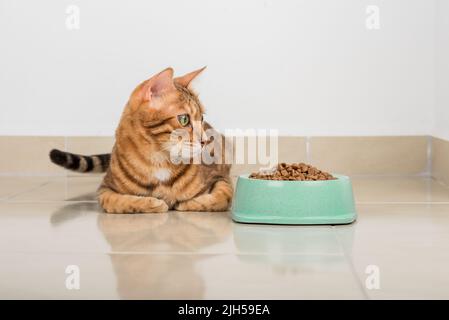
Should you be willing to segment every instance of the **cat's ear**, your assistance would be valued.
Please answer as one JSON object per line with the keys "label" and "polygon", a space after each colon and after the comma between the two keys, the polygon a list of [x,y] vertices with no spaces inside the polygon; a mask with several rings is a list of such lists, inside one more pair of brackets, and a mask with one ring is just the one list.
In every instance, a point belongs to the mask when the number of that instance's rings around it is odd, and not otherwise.
{"label": "cat's ear", "polygon": [[175,78],[174,81],[178,84],[184,87],[188,87],[193,80],[206,68],[206,66],[202,68],[189,73],[183,76]]}
{"label": "cat's ear", "polygon": [[165,93],[175,89],[173,75],[173,68],[166,68],[166,69],[154,76],[150,79],[145,82],[142,89],[142,96],[144,101],[150,101],[152,98],[160,96]]}

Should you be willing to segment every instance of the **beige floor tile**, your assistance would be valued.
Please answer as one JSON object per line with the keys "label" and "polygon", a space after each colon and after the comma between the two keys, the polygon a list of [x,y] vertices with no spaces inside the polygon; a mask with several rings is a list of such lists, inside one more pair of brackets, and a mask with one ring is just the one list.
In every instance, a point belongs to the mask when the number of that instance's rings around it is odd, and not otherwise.
{"label": "beige floor tile", "polygon": [[425,172],[427,165],[427,152],[428,138],[425,136],[412,136],[394,137],[391,136],[387,137],[314,137],[310,138],[310,152],[311,158],[310,162],[319,168],[336,173],[347,174],[379,174],[383,175],[388,174],[415,174]]}
{"label": "beige floor tile", "polygon": [[157,215],[136,215],[132,216],[116,215],[99,215],[98,220],[98,225],[101,232],[109,244],[112,252],[160,252],[183,253],[189,252],[208,253],[263,254],[297,254],[320,255],[342,255],[343,251],[330,227],[325,226],[312,228],[301,226],[266,226],[232,223],[229,213],[214,213],[194,212],[188,213],[171,211],[167,214]]}
{"label": "beige floor tile", "polygon": [[[0,197],[10,197],[0,203],[0,298],[220,298],[274,298],[297,299],[321,298],[338,299],[371,297],[375,299],[394,298],[449,298],[449,249],[449,205],[448,188],[431,179],[403,177],[353,178],[359,216],[356,224],[341,226],[281,226],[238,224],[230,221],[230,213],[171,212],[164,214],[109,215],[101,213],[93,195],[100,177],[38,178],[2,177],[0,187]],[[67,290],[64,285],[66,265],[79,265],[81,273],[81,290]],[[370,265],[378,266],[380,271],[380,290],[369,290],[365,287],[366,269]]]}
{"label": "beige floor tile", "polygon": [[113,215],[102,213],[96,202],[30,202],[0,202],[0,252],[40,252],[55,253],[59,252],[90,253],[166,253],[253,254],[278,254],[292,255],[296,254],[317,256],[321,255],[342,256],[344,251],[348,250],[351,244],[347,244],[344,250],[338,242],[332,229],[328,226],[275,226],[242,224],[232,223],[229,212],[221,213],[195,212],[188,213],[172,211],[164,214]]}
{"label": "beige floor tile", "polygon": [[2,202],[0,206],[0,253],[74,253],[109,253],[110,247],[97,227],[98,208],[96,202],[81,202],[65,204],[61,202],[19,203]]}
{"label": "beige floor tile", "polygon": [[110,153],[114,144],[115,139],[111,136],[103,137],[98,136],[94,137],[67,137],[67,150],[70,152],[79,154],[90,155],[95,154]]}
{"label": "beige floor tile", "polygon": [[[364,299],[363,294],[344,257],[324,256],[265,256],[244,255],[140,254],[114,254],[110,255],[92,254],[0,254],[0,298],[69,298],[73,299],[90,298],[157,299],[309,299],[317,298],[338,299]],[[65,286],[67,276],[65,272],[67,265],[75,265],[79,267],[80,281],[80,290],[67,290]]]}
{"label": "beige floor tile", "polygon": [[171,212],[160,214],[118,215],[99,214],[97,222],[98,232],[107,241],[111,252],[158,253],[229,253],[236,252],[232,240],[232,223],[228,213],[185,213],[170,211]]}
{"label": "beige floor tile", "polygon": [[232,223],[232,236],[234,244],[238,253],[255,254],[283,254],[328,255],[342,255],[344,252],[341,245],[338,241],[330,226],[288,226],[266,225]]}
{"label": "beige floor tile", "polygon": [[354,195],[357,202],[449,202],[449,188],[431,178],[421,177],[371,177],[367,178],[361,177],[352,177]]}
{"label": "beige floor tile", "polygon": [[65,175],[65,171],[59,167],[51,163],[49,156],[50,149],[56,148],[64,150],[65,146],[65,137],[33,137],[31,136],[25,137],[13,136],[15,137],[0,136],[0,154],[2,155],[0,158],[0,173],[26,175],[24,174],[41,175]]}
{"label": "beige floor tile", "polygon": [[[312,256],[304,255],[239,255],[237,256],[218,256],[214,260],[206,261],[199,269],[204,278],[210,280],[210,284],[207,288],[205,298],[217,299],[221,298],[226,299],[318,299],[365,299],[364,295],[345,258],[341,256],[316,255]],[[227,270],[221,272],[218,278],[215,270]]]}
{"label": "beige floor tile", "polygon": [[435,178],[440,180],[448,186],[449,186],[449,141],[444,140],[436,138],[432,138],[432,174]]}
{"label": "beige floor tile", "polygon": [[96,191],[101,183],[102,179],[102,176],[81,176],[79,177],[58,177],[50,178],[48,183],[40,187],[29,192],[25,192],[10,199],[9,201],[18,202],[29,202],[36,201],[34,202],[53,201],[96,201]]}
{"label": "beige floor tile", "polygon": [[[74,254],[60,253],[56,254],[36,253],[6,253],[0,252],[0,299],[118,299],[116,276],[112,267],[110,256],[103,254]],[[66,270],[68,266],[77,266],[79,271],[79,290],[73,289],[69,290],[66,286],[66,282],[73,273],[72,269]]]}
{"label": "beige floor tile", "polygon": [[0,178],[0,201],[10,198],[18,194],[31,191],[43,185],[48,182],[52,178],[44,177],[14,177],[5,176]]}
{"label": "beige floor tile", "polygon": [[366,270],[368,266],[373,265],[379,268],[380,289],[365,289],[369,297],[377,299],[449,299],[449,279],[448,275],[449,265],[449,205],[444,204],[431,204],[411,205],[398,204],[394,205],[358,205],[359,218],[355,224],[335,227],[337,233],[341,239],[346,239],[349,231],[353,234],[352,241],[353,245],[348,254],[363,285],[368,277]]}
{"label": "beige floor tile", "polygon": [[91,252],[98,253],[121,252],[151,253],[172,252],[178,253],[193,252],[226,253],[238,252],[232,238],[232,223],[228,213],[189,213],[171,212],[163,214],[146,214],[112,215],[102,213],[96,202],[2,202],[0,206],[0,252],[48,252],[53,253],[74,252],[78,253]]}
{"label": "beige floor tile", "polygon": [[263,166],[256,164],[233,164],[231,168],[231,175],[236,176],[246,174],[250,174],[250,173],[259,171],[260,168],[265,166]]}

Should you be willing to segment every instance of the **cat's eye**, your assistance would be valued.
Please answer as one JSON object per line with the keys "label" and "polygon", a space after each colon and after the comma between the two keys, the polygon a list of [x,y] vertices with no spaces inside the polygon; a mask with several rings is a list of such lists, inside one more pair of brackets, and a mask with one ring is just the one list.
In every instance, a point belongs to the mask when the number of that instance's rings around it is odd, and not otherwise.
{"label": "cat's eye", "polygon": [[178,115],[177,117],[178,121],[180,124],[180,125],[184,127],[190,124],[190,118],[188,114],[181,114],[183,115]]}

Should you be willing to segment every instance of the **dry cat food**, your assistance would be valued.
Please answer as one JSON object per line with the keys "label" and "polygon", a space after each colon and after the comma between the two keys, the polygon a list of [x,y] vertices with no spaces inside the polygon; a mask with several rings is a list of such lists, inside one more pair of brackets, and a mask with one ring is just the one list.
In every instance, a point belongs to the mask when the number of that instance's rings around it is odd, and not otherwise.
{"label": "dry cat food", "polygon": [[337,179],[330,174],[326,172],[320,170],[310,165],[303,163],[295,163],[291,164],[281,163],[275,167],[270,170],[266,171],[251,173],[249,177],[254,179],[273,180],[307,181],[326,180],[333,180]]}

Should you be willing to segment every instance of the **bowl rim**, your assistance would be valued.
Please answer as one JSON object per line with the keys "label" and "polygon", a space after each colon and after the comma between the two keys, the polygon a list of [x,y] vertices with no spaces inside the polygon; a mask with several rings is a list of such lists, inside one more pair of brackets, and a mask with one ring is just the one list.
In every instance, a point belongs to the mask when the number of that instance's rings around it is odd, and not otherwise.
{"label": "bowl rim", "polygon": [[286,183],[299,184],[320,183],[337,183],[340,181],[344,180],[348,180],[350,179],[348,176],[340,174],[334,174],[332,173],[333,176],[337,178],[338,179],[328,180],[314,180],[310,181],[290,180],[269,180],[259,179],[249,178],[249,174],[242,174],[238,176],[238,179],[241,179],[246,181],[250,181],[256,183]]}

